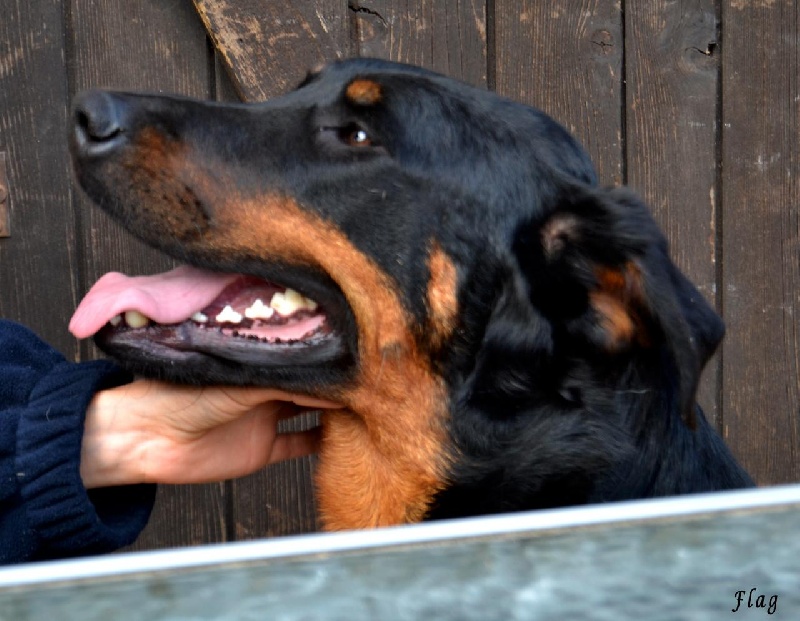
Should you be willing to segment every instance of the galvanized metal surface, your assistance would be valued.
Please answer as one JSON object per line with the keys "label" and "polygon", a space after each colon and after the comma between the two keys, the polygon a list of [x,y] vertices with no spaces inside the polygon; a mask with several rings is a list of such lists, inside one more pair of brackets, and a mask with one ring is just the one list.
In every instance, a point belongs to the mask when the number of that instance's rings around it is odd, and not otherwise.
{"label": "galvanized metal surface", "polygon": [[251,543],[33,565],[0,570],[0,620],[143,620],[340,620],[429,619],[433,620],[594,619],[675,619],[800,618],[800,485],[751,491],[686,497],[430,524],[366,532],[306,536]]}

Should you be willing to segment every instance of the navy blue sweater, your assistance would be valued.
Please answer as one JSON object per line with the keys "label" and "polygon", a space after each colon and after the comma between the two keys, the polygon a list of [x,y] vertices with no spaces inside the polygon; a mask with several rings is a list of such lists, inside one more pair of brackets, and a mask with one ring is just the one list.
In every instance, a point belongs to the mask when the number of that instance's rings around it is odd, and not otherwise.
{"label": "navy blue sweater", "polygon": [[0,320],[0,564],[108,552],[133,542],[148,520],[155,498],[155,485],[137,485],[85,490],[79,472],[80,455],[86,409],[96,391],[129,382],[131,378],[108,361],[71,363],[20,324]]}

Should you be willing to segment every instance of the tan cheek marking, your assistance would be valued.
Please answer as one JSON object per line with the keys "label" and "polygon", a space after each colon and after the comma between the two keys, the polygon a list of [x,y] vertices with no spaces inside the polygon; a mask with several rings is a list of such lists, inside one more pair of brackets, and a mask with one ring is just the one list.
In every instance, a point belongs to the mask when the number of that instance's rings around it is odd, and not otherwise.
{"label": "tan cheek marking", "polygon": [[450,448],[445,424],[448,413],[447,392],[443,380],[431,371],[429,360],[417,345],[409,316],[400,302],[392,281],[336,228],[305,211],[289,199],[274,196],[256,200],[219,197],[213,243],[220,252],[246,253],[252,256],[275,256],[320,267],[338,283],[352,308],[358,325],[360,365],[355,383],[329,396],[348,405],[347,411],[327,413],[323,420],[324,436],[317,476],[317,490],[322,524],[327,531],[388,525],[421,520],[436,493],[444,487]]}
{"label": "tan cheek marking", "polygon": [[458,309],[457,286],[457,270],[452,260],[436,243],[431,250],[429,258],[429,270],[430,278],[427,289],[431,342],[432,346],[436,348],[440,347],[452,333],[456,325]]}
{"label": "tan cheek marking", "polygon": [[223,178],[222,170],[206,159],[193,161],[170,149],[167,142],[148,137],[154,143],[140,146],[153,157],[149,166],[140,155],[132,166],[148,167],[147,175],[138,182],[153,184],[152,176],[159,174],[158,191],[191,187],[198,199],[195,205],[142,198],[141,210],[165,230],[178,234],[197,217],[200,204],[212,209],[208,234],[181,237],[186,246],[203,252],[236,257],[275,257],[285,261],[319,267],[336,281],[348,300],[358,324],[360,365],[353,383],[326,396],[346,404],[348,410],[328,413],[323,420],[323,442],[317,476],[318,503],[323,527],[331,531],[420,521],[436,493],[444,487],[450,449],[446,426],[448,400],[445,382],[431,371],[429,358],[419,349],[410,317],[399,300],[394,283],[331,224],[302,209],[292,199],[275,195],[253,198],[235,195],[236,180]]}
{"label": "tan cheek marking", "polygon": [[635,332],[635,325],[627,310],[619,300],[604,292],[591,292],[590,297],[591,304],[599,317],[601,326],[606,337],[606,344],[609,351],[616,352],[628,345],[633,339]]}
{"label": "tan cheek marking", "polygon": [[382,98],[382,90],[380,84],[372,80],[366,79],[356,79],[348,85],[344,94],[350,102],[357,105],[366,106],[374,105],[380,102]]}
{"label": "tan cheek marking", "polygon": [[149,228],[156,226],[159,230],[166,231],[173,237],[185,241],[197,237],[207,231],[209,222],[192,189],[197,172],[187,155],[189,151],[187,146],[175,140],[169,139],[155,129],[147,127],[136,135],[131,147],[108,173],[114,185],[127,195],[124,200],[136,199],[141,206],[130,214],[133,219],[140,217],[144,221],[141,226]]}
{"label": "tan cheek marking", "polygon": [[642,289],[640,269],[634,263],[628,263],[618,270],[600,266],[595,271],[599,289],[590,293],[590,302],[600,318],[601,326],[607,336],[607,346],[609,351],[616,352],[630,345],[635,339],[643,346],[649,345],[649,338],[641,317],[641,309],[644,303],[644,293]]}

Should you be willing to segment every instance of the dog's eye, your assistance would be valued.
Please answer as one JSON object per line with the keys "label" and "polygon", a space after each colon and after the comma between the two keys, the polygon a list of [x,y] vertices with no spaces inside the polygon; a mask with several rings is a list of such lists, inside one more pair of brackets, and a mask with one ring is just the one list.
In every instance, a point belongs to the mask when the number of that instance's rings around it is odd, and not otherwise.
{"label": "dog's eye", "polygon": [[370,131],[359,124],[355,122],[347,122],[340,125],[330,124],[322,125],[319,129],[320,137],[324,144],[328,144],[328,148],[345,147],[348,151],[351,149],[363,149],[365,153],[379,153],[384,152],[382,144],[374,137]]}
{"label": "dog's eye", "polygon": [[339,135],[340,140],[349,146],[354,147],[367,147],[373,145],[373,141],[368,132],[362,128],[356,125],[351,125],[340,128]]}

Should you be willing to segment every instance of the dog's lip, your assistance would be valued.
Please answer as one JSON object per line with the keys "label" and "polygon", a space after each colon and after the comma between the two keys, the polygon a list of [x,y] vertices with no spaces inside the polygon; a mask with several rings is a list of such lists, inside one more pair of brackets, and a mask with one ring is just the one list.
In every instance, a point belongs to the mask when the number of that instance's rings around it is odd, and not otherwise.
{"label": "dog's lip", "polygon": [[107,324],[94,336],[101,348],[129,362],[146,361],[148,366],[160,362],[169,364],[208,360],[212,359],[218,363],[238,364],[264,368],[273,367],[285,369],[289,366],[310,366],[332,362],[345,354],[344,345],[340,334],[327,330],[321,330],[302,339],[287,341],[268,341],[231,335],[229,330],[204,328],[188,320],[180,324],[166,325],[153,324],[137,329],[117,329]]}

